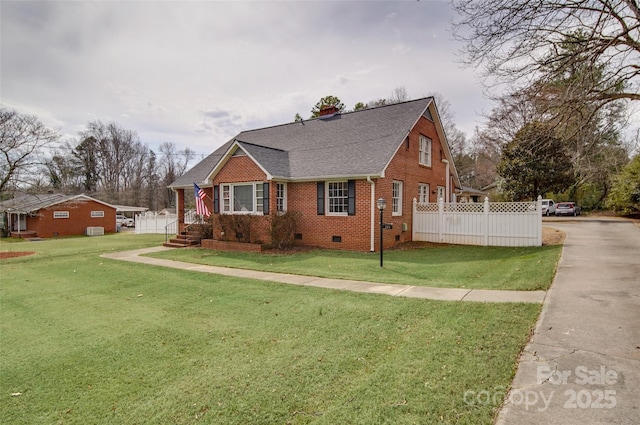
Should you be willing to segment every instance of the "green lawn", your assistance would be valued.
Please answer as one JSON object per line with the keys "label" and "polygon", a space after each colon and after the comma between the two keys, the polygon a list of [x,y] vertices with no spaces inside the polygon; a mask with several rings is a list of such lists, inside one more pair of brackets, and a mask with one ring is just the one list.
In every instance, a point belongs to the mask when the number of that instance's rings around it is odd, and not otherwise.
{"label": "green lawn", "polygon": [[547,290],[551,284],[562,249],[561,245],[517,248],[442,245],[413,249],[384,251],[384,268],[379,268],[379,253],[369,253],[321,250],[280,255],[213,251],[208,249],[185,249],[149,254],[154,257],[211,265],[335,278],[424,286],[478,289],[531,290]]}
{"label": "green lawn", "polygon": [[467,391],[504,393],[515,372],[517,358],[540,311],[540,305],[443,302],[354,293],[225,277],[122,262],[98,257],[103,252],[157,245],[163,238],[127,234],[90,238],[76,238],[0,245],[0,251],[37,251],[35,256],[0,261],[0,424],[275,424],[490,424],[498,405],[464,402]]}

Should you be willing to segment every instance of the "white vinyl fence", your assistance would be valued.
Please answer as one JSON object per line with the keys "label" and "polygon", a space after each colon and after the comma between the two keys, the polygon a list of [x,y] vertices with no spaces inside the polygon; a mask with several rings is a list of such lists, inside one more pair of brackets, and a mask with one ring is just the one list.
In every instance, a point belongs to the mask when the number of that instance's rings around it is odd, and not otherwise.
{"label": "white vinyl fence", "polygon": [[425,204],[419,204],[414,198],[413,207],[413,241],[422,241],[469,245],[500,246],[542,246],[542,226],[541,197],[537,201],[527,202],[489,202],[487,197],[483,203],[445,203],[441,198],[437,203]]}
{"label": "white vinyl fence", "polygon": [[[144,214],[137,214],[135,217],[135,233],[138,234],[152,233],[165,234],[177,234],[177,225],[178,219],[177,214],[160,214],[152,212],[148,212]],[[195,211],[185,211],[185,223],[192,223],[195,219]]]}

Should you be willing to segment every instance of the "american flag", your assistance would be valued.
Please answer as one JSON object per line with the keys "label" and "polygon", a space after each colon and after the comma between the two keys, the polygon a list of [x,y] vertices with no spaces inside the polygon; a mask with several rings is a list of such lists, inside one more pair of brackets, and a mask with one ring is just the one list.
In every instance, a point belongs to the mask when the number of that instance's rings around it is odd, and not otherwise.
{"label": "american flag", "polygon": [[196,208],[196,214],[205,216],[209,217],[211,214],[206,205],[204,201],[207,195],[198,185],[194,183],[195,202]]}

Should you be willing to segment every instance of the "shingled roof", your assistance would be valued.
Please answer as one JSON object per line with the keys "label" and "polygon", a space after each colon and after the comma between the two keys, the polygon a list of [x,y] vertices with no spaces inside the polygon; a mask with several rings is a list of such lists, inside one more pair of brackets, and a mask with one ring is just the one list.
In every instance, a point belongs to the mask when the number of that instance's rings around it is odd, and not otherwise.
{"label": "shingled roof", "polygon": [[74,200],[91,200],[105,205],[109,207],[117,208],[114,206],[83,194],[77,195],[66,195],[58,193],[48,193],[46,194],[33,195],[29,194],[20,195],[6,201],[0,202],[0,211],[25,214],[33,212],[55,205]]}
{"label": "shingled roof", "polygon": [[272,178],[296,181],[345,177],[355,178],[370,176],[374,177],[381,176],[398,148],[420,117],[424,115],[431,119],[433,114],[428,110],[434,99],[429,97],[386,106],[335,115],[242,132],[216,150],[169,186],[174,188],[190,186],[194,183],[206,184],[214,172],[235,149],[240,148],[256,162]]}

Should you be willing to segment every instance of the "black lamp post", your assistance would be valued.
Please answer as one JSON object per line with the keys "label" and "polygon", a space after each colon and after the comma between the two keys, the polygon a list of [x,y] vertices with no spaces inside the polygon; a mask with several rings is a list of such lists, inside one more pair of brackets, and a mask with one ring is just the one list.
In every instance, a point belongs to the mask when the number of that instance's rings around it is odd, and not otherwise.
{"label": "black lamp post", "polygon": [[379,198],[377,201],[377,208],[379,209],[380,213],[380,267],[383,267],[383,232],[384,228],[383,217],[383,212],[386,207],[386,200],[383,198]]}

